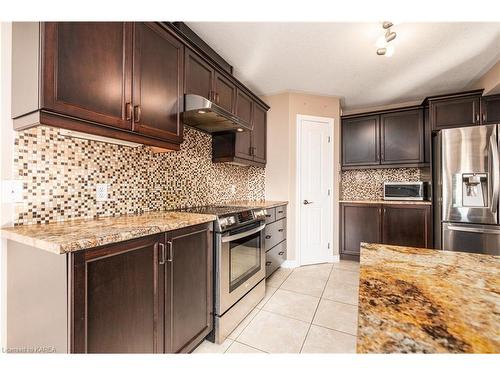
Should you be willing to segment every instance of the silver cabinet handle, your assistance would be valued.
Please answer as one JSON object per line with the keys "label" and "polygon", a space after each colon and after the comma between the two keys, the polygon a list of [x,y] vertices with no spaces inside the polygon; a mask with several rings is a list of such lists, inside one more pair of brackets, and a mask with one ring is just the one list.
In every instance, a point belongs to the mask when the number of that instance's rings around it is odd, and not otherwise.
{"label": "silver cabinet handle", "polygon": [[159,245],[160,250],[159,259],[159,264],[165,264],[166,257],[165,250],[165,244],[161,243]]}
{"label": "silver cabinet handle", "polygon": [[167,259],[165,259],[169,262],[172,262],[173,260],[173,245],[171,241],[168,241],[167,244]]}
{"label": "silver cabinet handle", "polygon": [[266,266],[268,266],[272,264],[272,262],[270,261],[266,261]]}
{"label": "silver cabinet handle", "polygon": [[284,251],[282,251],[277,254],[279,255],[283,255],[284,253]]}
{"label": "silver cabinet handle", "polygon": [[313,202],[312,201],[304,200],[303,203],[305,205],[312,204]]}

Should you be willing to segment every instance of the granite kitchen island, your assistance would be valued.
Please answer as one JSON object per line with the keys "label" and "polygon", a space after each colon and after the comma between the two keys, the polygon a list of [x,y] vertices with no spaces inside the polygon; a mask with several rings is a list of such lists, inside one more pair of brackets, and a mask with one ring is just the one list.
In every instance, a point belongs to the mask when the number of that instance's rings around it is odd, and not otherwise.
{"label": "granite kitchen island", "polygon": [[362,243],[361,247],[357,352],[362,353],[500,353],[500,257],[487,255],[375,244]]}

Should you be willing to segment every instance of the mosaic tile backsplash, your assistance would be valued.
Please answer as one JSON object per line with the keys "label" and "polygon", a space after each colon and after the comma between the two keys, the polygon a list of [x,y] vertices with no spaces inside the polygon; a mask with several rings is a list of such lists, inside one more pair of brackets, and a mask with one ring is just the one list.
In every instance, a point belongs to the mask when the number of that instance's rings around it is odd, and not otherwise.
{"label": "mosaic tile backsplash", "polygon": [[[223,203],[231,200],[253,200],[264,199],[265,168],[211,163],[211,136],[190,128],[185,128],[184,133],[185,138],[180,151],[158,154],[152,152],[145,146],[135,148],[63,136],[58,129],[42,126],[17,133],[15,142],[14,169],[18,179],[22,179],[24,187],[24,203],[16,205],[16,225],[24,224],[47,223],[75,218],[87,218],[200,205]],[[102,202],[96,202],[96,187],[97,183],[108,183],[109,200]],[[231,192],[231,185],[235,186],[235,192]]]}
{"label": "mosaic tile backsplash", "polygon": [[353,170],[343,171],[341,178],[341,200],[377,200],[383,198],[383,183],[386,181],[400,182],[409,181],[419,181],[424,178],[424,174],[422,170],[418,168],[393,168],[391,169],[377,169]]}

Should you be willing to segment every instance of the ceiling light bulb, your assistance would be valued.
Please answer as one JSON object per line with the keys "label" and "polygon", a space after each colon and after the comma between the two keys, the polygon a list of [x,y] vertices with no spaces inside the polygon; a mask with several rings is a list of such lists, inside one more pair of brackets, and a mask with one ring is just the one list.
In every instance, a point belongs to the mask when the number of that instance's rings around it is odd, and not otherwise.
{"label": "ceiling light bulb", "polygon": [[385,47],[387,43],[385,37],[386,36],[381,36],[377,39],[376,43],[376,47],[379,48],[383,48]]}
{"label": "ceiling light bulb", "polygon": [[243,130],[244,129],[240,128],[235,129],[239,132],[243,132]]}
{"label": "ceiling light bulb", "polygon": [[393,56],[394,52],[394,47],[389,45],[389,46],[386,47],[386,51],[385,55],[386,57],[390,57]]}
{"label": "ceiling light bulb", "polygon": [[384,21],[382,25],[384,29],[388,29],[394,25],[392,22],[388,21]]}
{"label": "ceiling light bulb", "polygon": [[388,50],[384,47],[385,48],[378,48],[377,51],[377,55],[382,56],[380,55],[385,55],[387,51]]}
{"label": "ceiling light bulb", "polygon": [[385,41],[388,42],[389,42],[395,39],[397,35],[395,32],[392,32],[389,30],[388,29],[385,35]]}

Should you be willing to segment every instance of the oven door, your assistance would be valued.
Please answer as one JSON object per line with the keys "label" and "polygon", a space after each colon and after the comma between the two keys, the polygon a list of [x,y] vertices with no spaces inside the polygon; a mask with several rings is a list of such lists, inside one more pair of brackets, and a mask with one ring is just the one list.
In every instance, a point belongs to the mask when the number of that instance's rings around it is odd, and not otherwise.
{"label": "oven door", "polygon": [[223,314],[258,283],[265,278],[265,255],[263,230],[266,224],[262,221],[229,231],[218,235],[219,239],[219,250],[217,255],[218,261],[218,273],[216,282],[218,293],[216,293],[216,312],[219,316]]}

